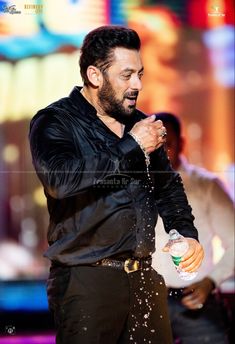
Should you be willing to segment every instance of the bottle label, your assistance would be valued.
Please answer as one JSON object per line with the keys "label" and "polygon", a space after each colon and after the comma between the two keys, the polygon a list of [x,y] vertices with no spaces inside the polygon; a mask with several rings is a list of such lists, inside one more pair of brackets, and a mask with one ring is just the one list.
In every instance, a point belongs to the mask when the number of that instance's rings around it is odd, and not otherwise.
{"label": "bottle label", "polygon": [[171,256],[173,261],[176,266],[180,266],[179,265],[181,261],[182,257],[176,256]]}

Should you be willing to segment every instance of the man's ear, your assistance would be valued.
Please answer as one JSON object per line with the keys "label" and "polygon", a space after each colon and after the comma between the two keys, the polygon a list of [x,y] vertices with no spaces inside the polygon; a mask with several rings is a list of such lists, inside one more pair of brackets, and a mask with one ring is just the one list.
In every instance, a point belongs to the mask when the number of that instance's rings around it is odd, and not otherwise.
{"label": "man's ear", "polygon": [[90,65],[89,67],[88,65],[87,72],[87,76],[89,81],[93,86],[98,87],[100,86],[101,82],[101,74],[100,70],[96,67],[92,65]]}

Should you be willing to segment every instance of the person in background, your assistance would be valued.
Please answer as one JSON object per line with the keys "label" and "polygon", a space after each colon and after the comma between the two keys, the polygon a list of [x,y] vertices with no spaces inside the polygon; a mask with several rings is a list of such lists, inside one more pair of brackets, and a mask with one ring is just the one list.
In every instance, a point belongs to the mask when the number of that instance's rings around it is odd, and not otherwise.
{"label": "person in background", "polygon": [[[153,266],[157,271],[163,275],[168,289],[168,302],[173,333],[175,343],[190,344],[209,343],[220,344],[228,343],[227,332],[223,317],[223,309],[221,304],[218,300],[218,295],[216,291],[220,286],[222,282],[234,275],[234,206],[232,201],[220,180],[213,174],[204,169],[189,164],[185,156],[182,154],[185,142],[181,132],[181,123],[179,118],[173,114],[169,113],[157,113],[156,118],[161,119],[168,132],[166,144],[169,158],[173,168],[179,172],[182,178],[187,196],[192,207],[195,218],[195,223],[199,233],[199,238],[205,250],[205,259],[195,279],[187,282],[180,279],[174,267],[170,256],[161,251],[168,239],[163,227],[162,221],[158,221],[156,228],[156,251],[153,256]],[[213,252],[212,241],[215,236],[219,237],[222,243],[224,249],[224,253],[220,261],[215,264],[213,260]]]}
{"label": "person in background", "polygon": [[135,108],[139,92],[142,88],[143,67],[140,52],[140,38],[134,30],[118,26],[103,26],[88,33],[81,48],[80,69],[83,80],[83,87],[75,87],[69,96],[61,99],[38,112],[32,120],[30,130],[30,142],[34,166],[44,188],[47,199],[50,216],[48,235],[49,246],[46,255],[52,262],[48,283],[48,297],[50,307],[54,314],[57,332],[56,340],[58,344],[117,344],[134,343],[171,344],[172,339],[167,307],[167,294],[163,278],[151,267],[152,259],[151,255],[155,248],[155,228],[158,211],[166,221],[166,232],[174,226],[187,238],[190,248],[184,257],[181,267],[188,271],[194,271],[198,269],[203,258],[203,249],[197,239],[197,231],[193,224],[193,217],[179,175],[171,169],[164,147],[166,132],[161,121],[155,121],[155,116],[148,117]]}

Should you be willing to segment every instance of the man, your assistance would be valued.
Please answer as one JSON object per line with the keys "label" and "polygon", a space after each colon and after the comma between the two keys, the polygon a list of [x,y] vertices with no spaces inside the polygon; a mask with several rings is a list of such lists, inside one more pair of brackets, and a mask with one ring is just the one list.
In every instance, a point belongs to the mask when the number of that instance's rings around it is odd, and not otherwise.
{"label": "man", "polygon": [[198,269],[203,257],[203,250],[197,239],[197,231],[193,224],[193,218],[179,176],[171,170],[163,145],[166,133],[161,121],[156,121],[154,116],[148,118],[135,108],[138,94],[142,87],[141,78],[144,73],[140,55],[140,41],[136,32],[128,28],[112,26],[104,26],[91,31],[85,38],[81,48],[80,69],[84,83],[83,88],[75,87],[69,97],[60,100],[39,111],[31,122],[30,140],[34,166],[45,190],[50,216],[48,235],[49,247],[45,255],[53,262],[48,282],[48,292],[49,304],[54,313],[57,331],[57,344],[98,343],[102,344],[127,343],[156,343],[167,344],[172,342],[166,300],[167,296],[163,278],[151,268],[151,255],[155,245],[154,230],[157,218],[157,208],[165,220],[167,232],[174,226],[189,239],[190,249],[182,265],[185,270],[194,271]]}
{"label": "man", "polygon": [[[218,344],[227,343],[226,331],[223,316],[223,310],[217,300],[218,295],[216,295],[215,290],[223,281],[233,275],[234,269],[234,235],[233,231],[234,227],[234,210],[233,203],[224,188],[220,180],[213,174],[203,169],[188,164],[187,160],[182,154],[184,144],[184,140],[181,133],[181,124],[179,119],[175,115],[168,113],[158,113],[155,118],[162,120],[167,130],[167,142],[168,154],[171,162],[174,169],[179,171],[182,177],[187,195],[195,217],[195,223],[199,231],[199,238],[205,250],[205,259],[201,267],[195,280],[186,282],[180,279],[168,255],[160,252],[168,239],[164,232],[162,223],[159,221],[156,227],[157,239],[157,248],[153,258],[153,265],[156,270],[164,276],[166,283],[169,288],[169,295],[168,299],[173,335],[177,343],[189,344],[208,343],[214,343]],[[216,265],[213,261],[213,251],[212,242],[215,235],[219,237],[222,242],[225,252],[221,260]]]}

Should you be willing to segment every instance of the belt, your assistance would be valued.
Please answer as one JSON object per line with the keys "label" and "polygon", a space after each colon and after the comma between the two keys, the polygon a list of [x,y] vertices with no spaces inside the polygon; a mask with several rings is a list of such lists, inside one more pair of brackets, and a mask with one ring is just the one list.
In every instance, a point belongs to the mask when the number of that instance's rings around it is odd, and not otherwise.
{"label": "belt", "polygon": [[146,257],[148,258],[135,259],[137,258],[128,258],[124,260],[119,260],[107,258],[101,260],[91,265],[94,266],[98,266],[111,267],[119,270],[123,270],[127,273],[131,273],[142,269],[151,267],[152,262],[152,258],[150,257]]}

